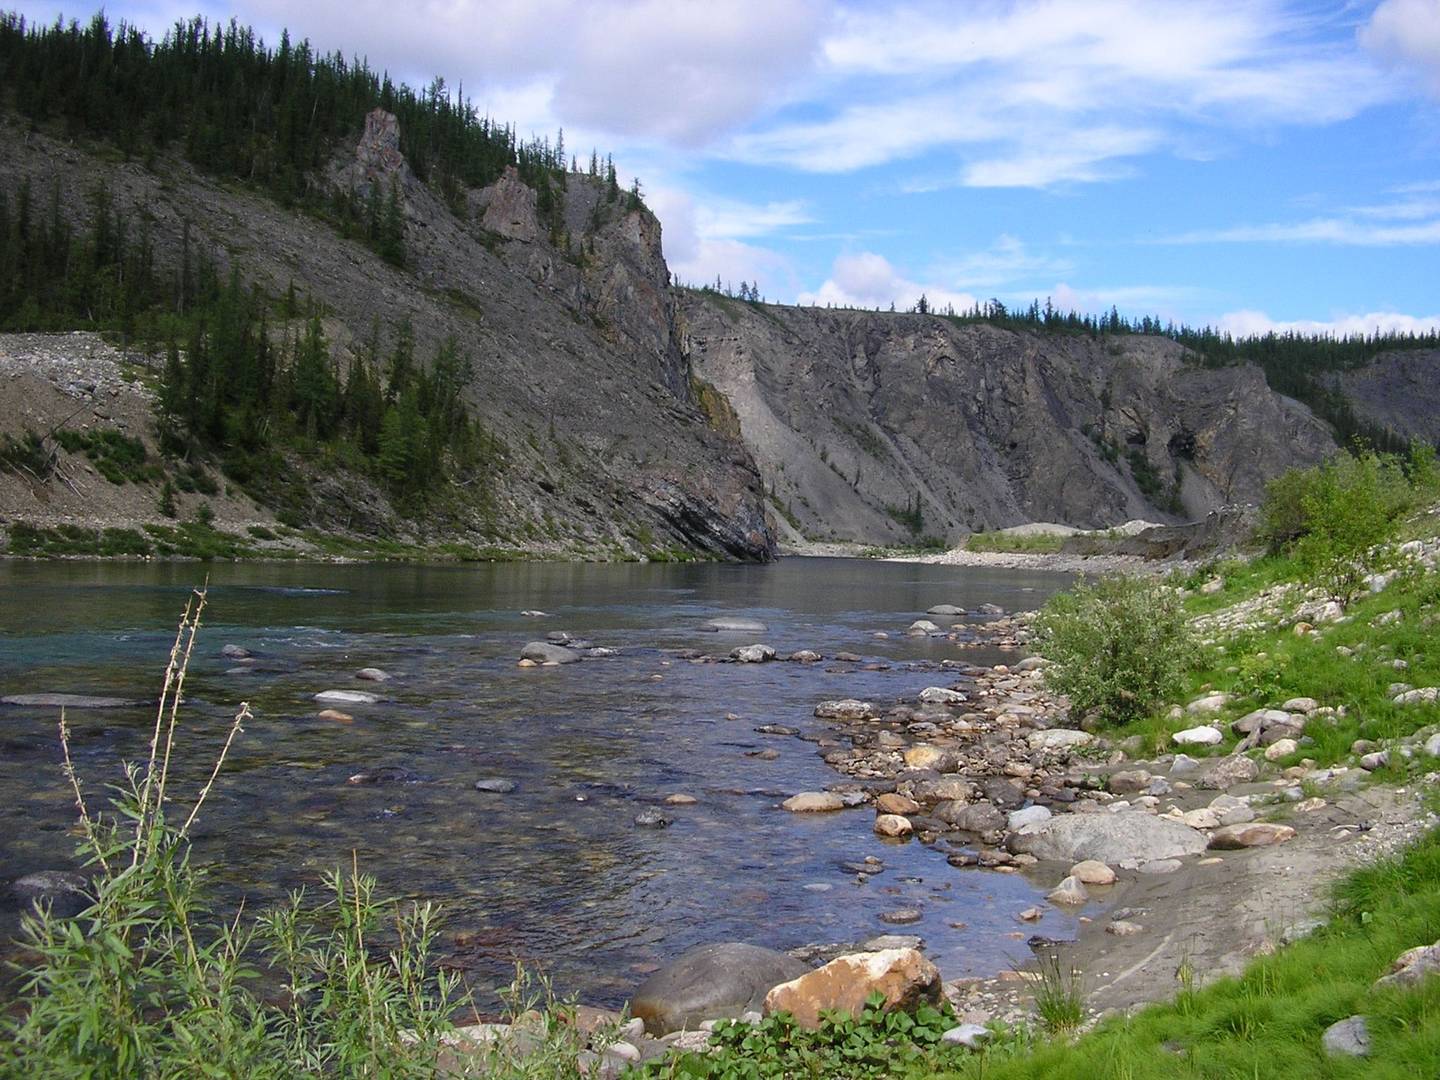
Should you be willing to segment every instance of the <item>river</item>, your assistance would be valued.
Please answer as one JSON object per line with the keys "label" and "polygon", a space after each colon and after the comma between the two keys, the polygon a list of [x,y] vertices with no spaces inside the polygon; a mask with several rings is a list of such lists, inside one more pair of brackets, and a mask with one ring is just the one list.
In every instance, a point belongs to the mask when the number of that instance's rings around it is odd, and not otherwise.
{"label": "river", "polygon": [[[875,837],[871,809],[795,816],[777,808],[783,797],[840,780],[817,754],[816,702],[846,696],[889,702],[945,679],[907,665],[923,661],[999,662],[1001,655],[903,634],[934,603],[1033,608],[1068,580],[1058,574],[834,559],[788,559],[769,566],[511,564],[468,566],[62,562],[0,562],[0,695],[49,691],[154,699],[187,590],[209,578],[209,604],[187,687],[176,791],[197,791],[240,700],[255,710],[202,817],[194,857],[211,868],[223,905],[263,906],[355,856],[388,895],[438,900],[446,911],[446,949],[485,1001],[518,959],[548,971],[558,992],[615,1006],[648,971],[692,945],[734,939],[783,949],[818,942],[855,942],[886,931],[920,935],[947,978],[993,973],[1024,955],[1014,914],[1041,894],[1024,876],[951,868],[940,850]],[[40,869],[73,868],[73,802],[59,768],[55,710],[0,706],[0,883]],[[154,707],[71,711],[76,764],[92,799],[120,777],[119,762],[143,759]],[[753,638],[701,632],[700,622],[721,615],[750,615],[770,626],[759,638],[779,650],[854,651],[890,670],[834,663],[700,664],[675,657],[684,648],[722,655]],[[520,647],[557,629],[583,636],[620,654],[555,668],[517,668]],[[382,701],[350,708],[352,723],[321,719],[312,695],[327,689],[373,690]],[[408,771],[407,782],[349,784],[350,776],[387,765]],[[863,885],[840,865],[873,854],[887,869]],[[1029,931],[1068,937],[1070,918],[1052,910]],[[646,807],[660,807],[673,824],[661,830],[632,823]],[[472,787],[480,777],[513,780],[515,792],[485,795]],[[922,912],[914,925],[888,927],[879,917],[901,907]],[[13,903],[0,913],[0,938],[13,939],[18,923]],[[362,683],[353,673],[369,665],[391,673],[388,683]],[[220,654],[227,643],[253,652],[243,667]],[[756,733],[767,722],[800,729],[800,737]],[[661,806],[673,792],[694,796],[693,806]]]}

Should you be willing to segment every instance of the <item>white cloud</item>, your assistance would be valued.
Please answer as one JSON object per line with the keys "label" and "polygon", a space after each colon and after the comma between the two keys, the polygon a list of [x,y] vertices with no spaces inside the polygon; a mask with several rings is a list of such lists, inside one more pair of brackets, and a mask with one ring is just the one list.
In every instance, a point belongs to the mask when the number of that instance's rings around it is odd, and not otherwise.
{"label": "white cloud", "polygon": [[1440,5],[1433,0],[1382,0],[1373,13],[1369,23],[1359,31],[1359,39],[1363,45],[1392,63],[1415,72],[1425,80],[1432,93],[1440,95]]}
{"label": "white cloud", "polygon": [[1300,334],[1342,336],[1367,335],[1377,333],[1426,333],[1440,329],[1440,315],[1416,316],[1393,312],[1376,312],[1355,315],[1341,314],[1326,320],[1275,320],[1259,310],[1241,310],[1221,315],[1215,328],[1236,337],[1291,332]]}

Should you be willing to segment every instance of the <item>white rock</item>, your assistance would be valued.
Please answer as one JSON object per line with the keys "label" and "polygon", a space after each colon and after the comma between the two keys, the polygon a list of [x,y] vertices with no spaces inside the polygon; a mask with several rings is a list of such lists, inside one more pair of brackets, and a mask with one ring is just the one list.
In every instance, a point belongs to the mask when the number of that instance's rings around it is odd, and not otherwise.
{"label": "white rock", "polygon": [[1084,860],[1071,867],[1070,876],[1085,885],[1091,885],[1100,886],[1113,884],[1116,879],[1115,871],[1106,864],[1095,860]]}
{"label": "white rock", "polygon": [[1406,690],[1393,696],[1392,701],[1397,704],[1403,705],[1420,704],[1434,704],[1440,696],[1440,688],[1434,687],[1425,687],[1417,689]]}
{"label": "white rock", "polygon": [[1264,756],[1267,761],[1273,762],[1297,752],[1299,748],[1298,742],[1291,738],[1281,738],[1264,750]]}
{"label": "white rock", "polygon": [[1371,1049],[1371,1042],[1365,1017],[1356,1015],[1337,1022],[1326,1029],[1322,1036],[1322,1044],[1327,1054],[1334,1056],[1368,1057]]}
{"label": "white rock", "polygon": [[1230,693],[1217,692],[1206,695],[1191,702],[1187,705],[1185,711],[1193,715],[1208,715],[1220,712],[1231,699]]}
{"label": "white rock", "polygon": [[1311,697],[1297,697],[1286,700],[1279,708],[1286,712],[1301,712],[1307,715],[1317,710],[1320,706],[1319,702]]}
{"label": "white rock", "polygon": [[1206,746],[1216,745],[1223,741],[1223,735],[1218,728],[1208,725],[1203,725],[1177,732],[1172,736],[1172,740],[1176,745],[1189,746],[1195,745]]}
{"label": "white rock", "polygon": [[963,1046],[969,1049],[978,1050],[992,1038],[992,1032],[982,1025],[967,1023],[949,1029],[942,1034],[941,1039],[944,1044]]}
{"label": "white rock", "polygon": [[962,692],[936,686],[925,688],[919,695],[919,701],[926,704],[957,705],[965,703],[968,696]]}
{"label": "white rock", "polygon": [[844,801],[839,794],[832,792],[802,792],[787,799],[780,805],[787,811],[797,813],[838,811],[844,808]]}
{"label": "white rock", "polygon": [[1073,729],[1056,728],[1031,732],[1027,737],[1027,742],[1030,748],[1036,751],[1066,749],[1085,746],[1093,742],[1093,736],[1088,733]]}

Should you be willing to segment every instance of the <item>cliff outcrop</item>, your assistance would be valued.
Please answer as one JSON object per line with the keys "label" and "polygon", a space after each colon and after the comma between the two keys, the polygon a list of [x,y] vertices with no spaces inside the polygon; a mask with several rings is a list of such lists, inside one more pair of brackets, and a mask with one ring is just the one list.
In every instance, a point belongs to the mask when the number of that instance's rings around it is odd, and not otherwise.
{"label": "cliff outcrop", "polygon": [[726,397],[789,536],[893,544],[928,535],[952,541],[965,533],[1041,520],[1098,529],[1136,518],[1166,521],[1200,517],[1222,505],[1258,501],[1267,480],[1292,466],[1311,464],[1336,449],[1328,428],[1303,405],[1271,392],[1257,367],[1206,369],[1186,362],[1183,348],[1167,338],[1136,335],[1101,336],[1012,330],[932,316],[761,306],[695,291],[685,298],[686,347],[697,374]]}

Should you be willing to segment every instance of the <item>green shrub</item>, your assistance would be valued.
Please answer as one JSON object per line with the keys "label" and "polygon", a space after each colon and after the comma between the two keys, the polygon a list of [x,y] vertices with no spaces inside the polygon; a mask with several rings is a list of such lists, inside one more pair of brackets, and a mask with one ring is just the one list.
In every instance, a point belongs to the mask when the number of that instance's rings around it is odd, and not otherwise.
{"label": "green shrub", "polygon": [[1080,715],[1094,713],[1103,724],[1118,725],[1142,719],[1180,690],[1182,678],[1195,653],[1195,642],[1175,591],[1155,580],[1116,576],[1085,584],[1051,598],[1036,620],[1035,648],[1055,664],[1045,672],[1048,684],[1070,697],[1073,712]]}
{"label": "green shrub", "polygon": [[1288,550],[1294,553],[1307,538],[1319,534],[1327,544],[1363,554],[1365,549],[1390,537],[1403,515],[1438,493],[1434,448],[1416,442],[1407,456],[1362,451],[1357,454],[1338,454],[1327,462],[1305,469],[1291,469],[1268,483],[1256,537],[1273,554]]}
{"label": "green shrub", "polygon": [[911,1070],[923,1075],[961,1058],[969,1051],[941,1043],[941,1035],[957,1021],[948,1003],[939,1008],[922,1004],[913,1014],[883,1009],[884,997],[877,993],[870,996],[859,1018],[837,1013],[825,1016],[818,1030],[803,1029],[788,1012],[771,1015],[756,1025],[728,1021],[717,1024],[711,1043],[717,1048],[707,1055],[691,1053],[674,1060],[662,1060],[648,1064],[640,1075],[659,1078],[681,1077],[696,1080],[726,1080],[744,1078],[784,1080],[794,1077],[875,1078],[909,1074]]}
{"label": "green shrub", "polygon": [[1394,536],[1404,513],[1414,505],[1415,497],[1397,458],[1370,453],[1336,458],[1314,469],[1300,500],[1305,530],[1294,543],[1294,553],[1305,572],[1346,603],[1362,588],[1365,577],[1374,569],[1379,554],[1372,550]]}

